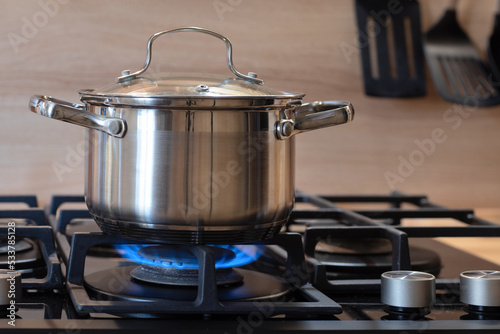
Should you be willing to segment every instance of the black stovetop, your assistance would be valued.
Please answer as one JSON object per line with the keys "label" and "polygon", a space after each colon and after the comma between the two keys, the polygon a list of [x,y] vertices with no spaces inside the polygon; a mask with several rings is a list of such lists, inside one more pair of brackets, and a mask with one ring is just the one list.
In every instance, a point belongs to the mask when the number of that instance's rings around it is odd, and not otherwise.
{"label": "black stovetop", "polygon": [[[258,259],[236,269],[245,277],[238,289],[216,284],[217,270],[214,266],[214,250],[210,247],[187,247],[196,257],[201,266],[197,287],[175,289],[159,288],[153,284],[139,284],[127,275],[137,264],[123,257],[112,245],[142,245],[137,241],[121,239],[101,233],[85,208],[83,196],[54,196],[51,205],[43,209],[37,208],[36,196],[0,196],[0,202],[25,204],[26,208],[0,209],[0,219],[6,227],[0,227],[0,233],[5,236],[15,233],[17,249],[15,269],[22,272],[22,298],[16,301],[15,329],[20,333],[64,333],[75,329],[82,333],[126,333],[167,331],[238,333],[310,332],[365,333],[370,331],[407,333],[436,332],[499,332],[500,320],[487,320],[479,313],[468,314],[460,300],[459,274],[467,270],[486,269],[495,270],[499,266],[440,242],[435,238],[476,237],[500,237],[500,225],[477,218],[472,210],[452,210],[430,203],[426,196],[396,194],[375,196],[319,196],[297,192],[296,206],[286,227],[276,239],[258,245],[261,254]],[[386,320],[389,314],[380,299],[380,273],[390,270],[415,270],[429,272],[436,276],[436,303],[422,320]],[[13,332],[9,318],[0,321],[0,332]],[[443,225],[427,226],[428,219],[443,219]],[[6,254],[0,256],[0,265],[9,270]],[[252,295],[248,299],[241,297],[240,293]],[[280,292],[270,291],[275,285]],[[15,232],[8,229],[15,225]]]}

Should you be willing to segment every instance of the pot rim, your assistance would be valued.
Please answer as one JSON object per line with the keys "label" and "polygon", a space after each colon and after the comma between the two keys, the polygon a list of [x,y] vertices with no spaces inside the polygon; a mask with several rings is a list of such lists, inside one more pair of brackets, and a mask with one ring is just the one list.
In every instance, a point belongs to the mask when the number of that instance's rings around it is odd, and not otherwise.
{"label": "pot rim", "polygon": [[285,92],[281,95],[272,96],[250,96],[246,97],[240,96],[222,96],[218,97],[208,96],[205,97],[201,96],[146,96],[124,95],[111,95],[99,93],[94,93],[92,89],[79,90],[80,99],[83,103],[108,107],[135,108],[146,108],[183,109],[221,109],[264,110],[271,108],[281,108],[289,106],[291,103],[297,105],[301,105],[301,99],[306,95],[303,93],[289,93]]}

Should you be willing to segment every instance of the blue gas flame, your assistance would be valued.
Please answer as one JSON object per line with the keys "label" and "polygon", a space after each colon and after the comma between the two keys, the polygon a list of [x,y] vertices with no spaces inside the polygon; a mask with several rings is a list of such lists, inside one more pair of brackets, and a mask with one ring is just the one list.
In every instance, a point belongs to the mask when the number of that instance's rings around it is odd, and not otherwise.
{"label": "blue gas flame", "polygon": [[[243,266],[257,260],[262,254],[264,250],[264,247],[259,245],[217,245],[217,247],[225,248],[234,252],[236,256],[232,259],[223,258],[216,260],[215,267],[216,269],[221,268],[227,268]],[[117,250],[121,257],[125,258],[142,265],[156,266],[161,265],[165,267],[173,267],[179,269],[194,269],[198,268],[198,264],[194,265],[183,264],[181,260],[178,262],[162,262],[150,260],[143,257],[138,253],[141,248],[149,246],[153,246],[148,244],[119,244],[113,246]]]}

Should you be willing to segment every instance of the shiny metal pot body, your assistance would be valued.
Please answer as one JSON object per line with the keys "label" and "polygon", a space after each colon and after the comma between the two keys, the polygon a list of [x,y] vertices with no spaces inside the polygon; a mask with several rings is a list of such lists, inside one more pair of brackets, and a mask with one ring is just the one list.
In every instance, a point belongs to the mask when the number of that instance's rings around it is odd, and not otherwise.
{"label": "shiny metal pot body", "polygon": [[[47,96],[34,95],[30,101],[30,109],[35,113],[88,128],[88,156],[86,176],[86,203],[92,215],[103,231],[111,234],[154,242],[216,244],[252,242],[272,238],[289,217],[294,201],[294,135],[302,132],[346,123],[353,119],[354,111],[348,102],[332,101],[301,104],[304,94],[278,91],[265,86],[255,73],[243,74],[236,70],[232,62],[231,44],[227,38],[212,31],[196,27],[188,27],[163,31],[153,35],[148,42],[146,63],[142,69],[133,73],[127,70],[112,84],[97,90],[92,89],[79,91],[82,104],[73,104]],[[161,35],[187,31],[201,32],[223,40],[227,47],[227,64],[236,77],[210,75],[165,73],[143,75],[151,62],[151,47],[154,40]]]}
{"label": "shiny metal pot body", "polygon": [[87,165],[86,192],[87,206],[103,231],[130,237],[158,241],[201,243],[223,243],[265,239],[273,236],[287,219],[293,206],[294,196],[294,137],[279,141],[274,134],[274,125],[279,119],[279,111],[201,110],[138,109],[126,108],[104,108],[93,106],[90,111],[119,117],[127,121],[127,134],[122,138],[117,138],[96,130],[88,130],[89,151]]}

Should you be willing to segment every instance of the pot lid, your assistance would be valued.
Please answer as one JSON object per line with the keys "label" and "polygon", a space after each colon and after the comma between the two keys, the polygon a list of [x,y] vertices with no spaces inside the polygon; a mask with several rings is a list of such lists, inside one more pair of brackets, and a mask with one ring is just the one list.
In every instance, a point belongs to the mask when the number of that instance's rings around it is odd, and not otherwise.
{"label": "pot lid", "polygon": [[[238,108],[279,106],[287,104],[291,100],[297,100],[303,97],[304,93],[289,93],[273,89],[265,86],[255,73],[251,72],[247,75],[242,74],[234,67],[232,59],[232,46],[230,41],[224,36],[206,29],[195,27],[186,27],[162,31],[152,35],[148,41],[146,62],[143,68],[133,73],[129,70],[122,71],[122,75],[116,78],[117,82],[98,89],[89,89],[80,91],[82,102],[110,105],[140,106],[193,107],[206,108],[204,107]],[[152,57],[152,44],[155,39],[163,35],[179,32],[199,32],[219,38],[226,43],[226,58],[228,67],[236,77],[230,77],[210,74],[184,73],[162,73],[143,75],[150,65]]]}
{"label": "pot lid", "polygon": [[266,98],[281,99],[300,98],[305,95],[301,93],[291,93],[279,91],[268,87],[260,83],[253,82],[245,79],[209,74],[187,73],[158,73],[150,75],[140,76],[133,79],[107,85],[99,89],[91,90],[83,90],[79,92],[84,96],[105,97],[111,98],[115,97],[156,98],[181,98],[179,99],[191,98],[195,99],[200,98]]}

